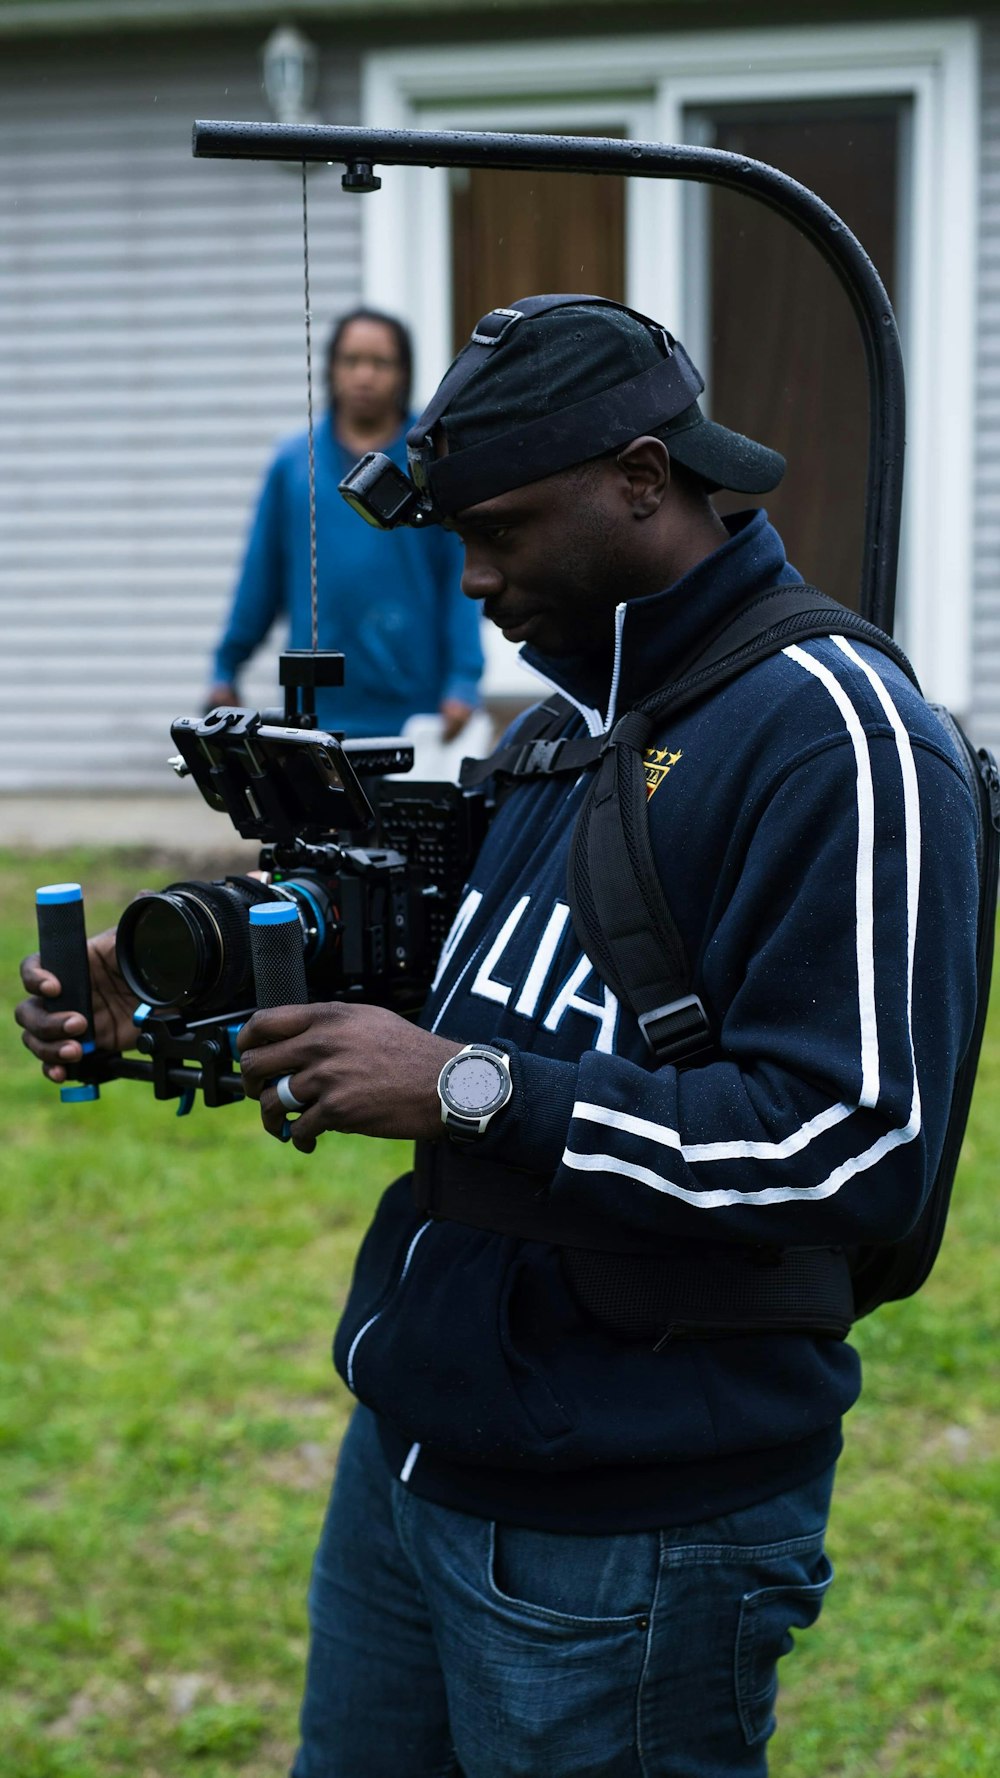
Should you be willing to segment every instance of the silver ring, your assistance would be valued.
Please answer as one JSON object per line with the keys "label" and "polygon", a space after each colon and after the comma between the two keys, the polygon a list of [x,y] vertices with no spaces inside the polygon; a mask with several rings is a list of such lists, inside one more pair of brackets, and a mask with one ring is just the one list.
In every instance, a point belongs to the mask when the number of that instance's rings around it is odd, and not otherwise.
{"label": "silver ring", "polygon": [[290,1084],[292,1076],[287,1074],[275,1082],[278,1100],[285,1110],[291,1112],[300,1112],[307,1108],[294,1094]]}

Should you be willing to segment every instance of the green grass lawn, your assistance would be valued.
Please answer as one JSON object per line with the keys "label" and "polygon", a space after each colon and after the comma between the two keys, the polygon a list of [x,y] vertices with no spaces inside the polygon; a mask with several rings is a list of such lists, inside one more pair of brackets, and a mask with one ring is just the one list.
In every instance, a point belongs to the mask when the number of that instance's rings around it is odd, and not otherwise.
{"label": "green grass lawn", "polygon": [[[5,1285],[0,1339],[0,1778],[279,1778],[290,1761],[306,1637],[303,1590],[348,1400],[329,1363],[329,1343],[360,1234],[382,1185],[406,1164],[405,1146],[327,1137],[311,1158],[268,1140],[249,1105],[177,1119],[143,1087],[121,1081],[105,1089],[99,1105],[65,1108],[23,1051],[10,1017],[19,957],[33,946],[33,886],[74,878],[86,885],[90,931],[113,919],[133,891],[177,876],[176,862],[97,852],[24,860],[0,854],[0,1048],[5,1084],[0,1122],[0,1247]],[[944,1252],[930,1284],[915,1302],[884,1310],[857,1330],[866,1361],[866,1395],[850,1417],[829,1543],[838,1578],[821,1621],[786,1664],[771,1778],[994,1778],[1000,1767],[996,1526],[1000,1391],[996,1362],[1000,1271],[994,1205],[1000,1145],[1000,1004],[996,1007]]]}

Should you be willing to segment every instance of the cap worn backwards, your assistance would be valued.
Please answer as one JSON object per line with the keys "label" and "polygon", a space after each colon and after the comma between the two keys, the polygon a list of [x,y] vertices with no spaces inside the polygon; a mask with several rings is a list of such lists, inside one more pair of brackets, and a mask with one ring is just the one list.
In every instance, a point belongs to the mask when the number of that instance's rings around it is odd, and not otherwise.
{"label": "cap worn backwards", "polygon": [[710,492],[720,487],[753,494],[768,491],[779,483],[786,464],[779,454],[704,417],[696,398],[705,384],[682,347],[657,322],[601,298],[528,298],[483,318],[408,438],[416,451],[435,424],[443,434],[448,453],[427,466],[435,500],[442,510],[452,512],[621,447],[633,437],[654,432],[663,437],[671,456],[702,478]]}

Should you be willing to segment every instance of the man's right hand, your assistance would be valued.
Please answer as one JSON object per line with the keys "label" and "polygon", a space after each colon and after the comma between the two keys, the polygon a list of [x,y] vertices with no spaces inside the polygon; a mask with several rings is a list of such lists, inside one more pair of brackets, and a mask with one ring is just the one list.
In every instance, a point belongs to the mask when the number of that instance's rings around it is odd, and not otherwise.
{"label": "man's right hand", "polygon": [[[80,1012],[54,1011],[45,1003],[60,992],[60,982],[51,972],[43,969],[37,952],[21,963],[21,980],[30,997],[17,1005],[14,1017],[23,1030],[22,1042],[42,1063],[44,1073],[53,1083],[65,1082],[68,1068],[82,1060],[81,1039],[87,1028]],[[136,1037],[133,1015],[139,1003],[117,968],[116,931],[112,928],[87,941],[94,1019],[93,1041],[98,1049],[114,1052],[136,1047]]]}

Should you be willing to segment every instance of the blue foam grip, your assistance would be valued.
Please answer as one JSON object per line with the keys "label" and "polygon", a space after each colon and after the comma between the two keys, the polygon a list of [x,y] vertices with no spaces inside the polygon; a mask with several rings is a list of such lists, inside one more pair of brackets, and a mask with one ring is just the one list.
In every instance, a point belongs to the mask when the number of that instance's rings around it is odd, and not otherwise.
{"label": "blue foam grip", "polygon": [[283,902],[258,904],[251,907],[249,917],[251,926],[261,927],[290,925],[298,919],[298,912],[293,902],[281,901]]}
{"label": "blue foam grip", "polygon": [[78,902],[82,903],[83,898],[81,885],[67,882],[39,887],[36,891],[36,905],[61,905]]}

